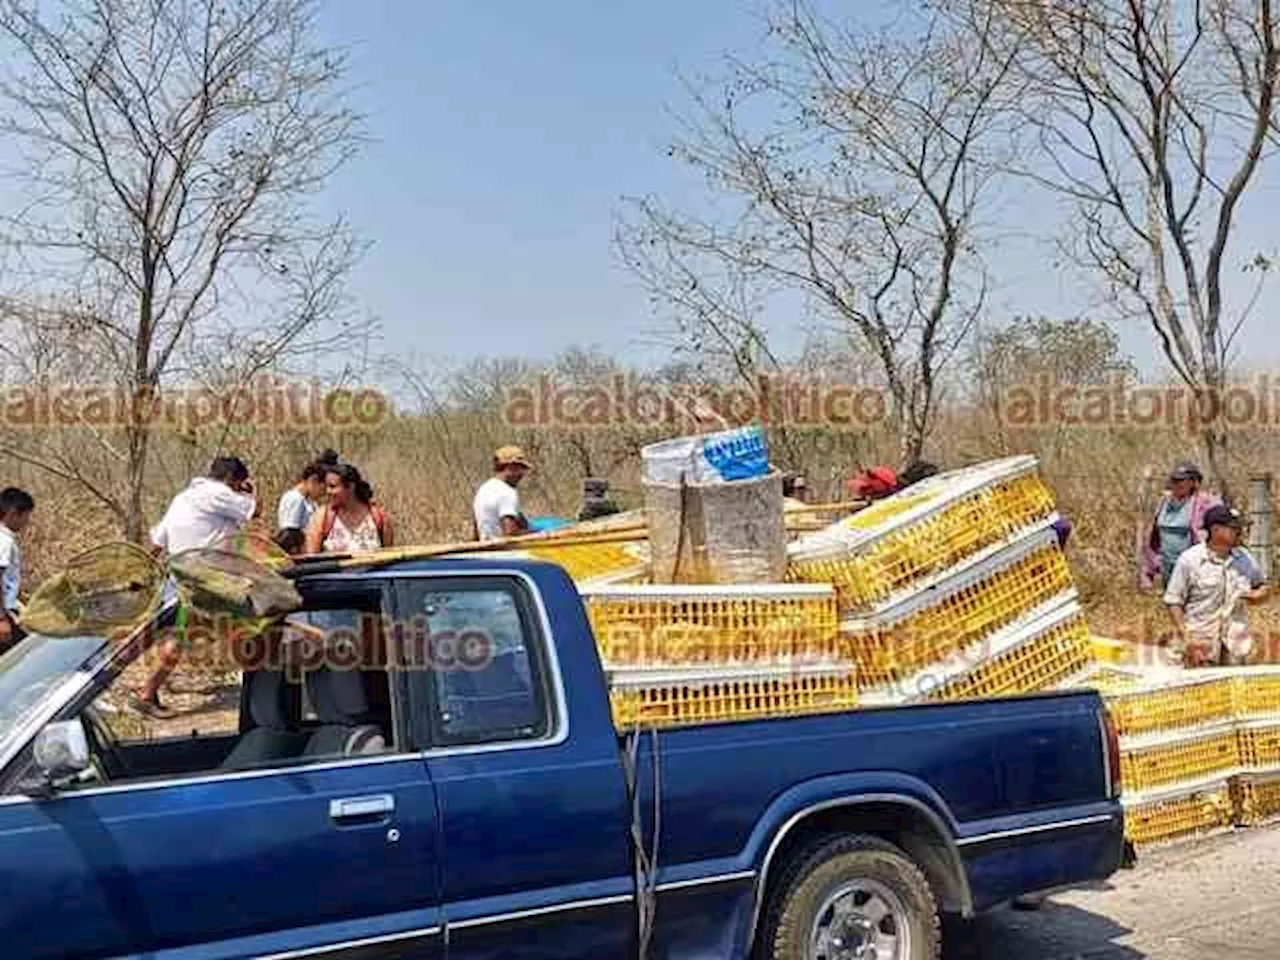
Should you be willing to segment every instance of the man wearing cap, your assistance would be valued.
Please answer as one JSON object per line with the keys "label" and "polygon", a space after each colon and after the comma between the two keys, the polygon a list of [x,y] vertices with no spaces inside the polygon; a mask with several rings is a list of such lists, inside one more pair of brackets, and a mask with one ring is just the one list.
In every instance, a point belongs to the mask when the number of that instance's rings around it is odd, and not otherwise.
{"label": "man wearing cap", "polygon": [[1168,583],[1177,560],[1182,553],[1205,538],[1204,519],[1208,510],[1222,502],[1220,498],[1199,488],[1204,478],[1194,463],[1183,463],[1174,468],[1169,477],[1169,489],[1162,498],[1151,520],[1139,560],[1139,579],[1142,590],[1151,590],[1157,576],[1164,585]]}
{"label": "man wearing cap", "polygon": [[478,540],[484,541],[519,535],[528,532],[528,521],[521,512],[517,487],[531,466],[520,447],[504,446],[495,452],[493,460],[494,475],[484,482],[478,489],[473,502],[474,521]]}
{"label": "man wearing cap", "polygon": [[1164,596],[1178,632],[1174,652],[1180,662],[1188,666],[1245,664],[1253,646],[1248,626],[1247,604],[1266,600],[1269,590],[1258,564],[1240,542],[1245,523],[1239,512],[1219,503],[1206,511],[1203,527],[1207,537],[1183,552],[1174,565]]}

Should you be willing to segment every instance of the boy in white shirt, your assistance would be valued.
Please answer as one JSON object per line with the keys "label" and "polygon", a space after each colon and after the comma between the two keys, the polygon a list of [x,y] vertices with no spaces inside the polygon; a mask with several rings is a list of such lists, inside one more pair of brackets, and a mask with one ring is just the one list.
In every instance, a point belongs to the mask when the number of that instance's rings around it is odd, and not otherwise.
{"label": "boy in white shirt", "polygon": [[27,525],[34,508],[34,500],[28,492],[15,487],[9,487],[0,492],[0,588],[3,594],[3,609],[0,613],[0,654],[21,640],[23,633],[17,622],[20,612],[21,560],[17,537]]}
{"label": "boy in white shirt", "polygon": [[283,494],[278,504],[276,541],[289,553],[297,553],[302,547],[306,531],[313,515],[318,508],[319,502],[325,494],[325,480],[326,466],[318,461],[304,467],[295,485]]}
{"label": "boy in white shirt", "polygon": [[477,539],[484,541],[519,535],[528,531],[528,522],[521,512],[517,487],[531,466],[520,447],[506,445],[495,452],[493,462],[494,475],[478,488],[473,503],[474,521]]}

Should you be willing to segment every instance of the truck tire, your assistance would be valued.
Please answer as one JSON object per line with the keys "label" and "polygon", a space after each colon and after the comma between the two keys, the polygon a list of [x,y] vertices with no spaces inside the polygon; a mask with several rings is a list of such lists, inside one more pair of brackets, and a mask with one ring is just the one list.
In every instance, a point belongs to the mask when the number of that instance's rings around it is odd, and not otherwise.
{"label": "truck tire", "polygon": [[764,960],[938,960],[941,953],[941,918],[931,886],[919,867],[897,846],[871,836],[854,835],[826,839],[802,852],[791,862],[768,905],[758,955]]}

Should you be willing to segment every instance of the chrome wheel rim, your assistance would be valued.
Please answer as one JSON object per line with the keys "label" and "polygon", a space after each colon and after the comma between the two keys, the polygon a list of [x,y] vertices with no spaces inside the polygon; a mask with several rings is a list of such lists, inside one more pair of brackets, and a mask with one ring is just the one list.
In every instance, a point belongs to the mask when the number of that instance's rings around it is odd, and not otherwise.
{"label": "chrome wheel rim", "polygon": [[806,960],[906,960],[910,956],[911,940],[907,909],[900,897],[882,883],[867,878],[845,883],[826,898],[817,912],[811,929]]}

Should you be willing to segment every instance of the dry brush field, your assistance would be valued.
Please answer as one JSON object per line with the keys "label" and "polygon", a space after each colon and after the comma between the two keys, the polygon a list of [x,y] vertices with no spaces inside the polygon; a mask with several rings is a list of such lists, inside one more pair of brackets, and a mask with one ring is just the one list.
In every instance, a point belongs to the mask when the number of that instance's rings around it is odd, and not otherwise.
{"label": "dry brush field", "polygon": [[[274,428],[195,436],[157,435],[146,493],[147,524],[158,518],[168,499],[221,448],[246,458],[264,497],[264,521],[272,522],[276,501],[302,463],[325,446],[333,446],[360,468],[396,521],[401,543],[445,542],[469,537],[471,494],[487,475],[490,452],[503,443],[522,444],[537,466],[523,490],[528,514],[572,515],[578,509],[582,478],[589,475],[609,477],[615,497],[624,508],[642,505],[638,447],[675,431],[652,429],[510,427],[499,411],[443,416],[396,416],[374,429],[342,432]],[[1145,471],[1161,477],[1176,460],[1197,456],[1194,438],[1175,428],[1066,427],[1009,431],[983,412],[953,408],[941,417],[925,456],[944,467],[1019,453],[1035,453],[1063,512],[1075,526],[1067,553],[1096,632],[1110,636],[1154,637],[1167,628],[1167,619],[1157,600],[1137,593],[1134,561],[1135,528],[1140,519]],[[27,487],[37,498],[37,511],[23,540],[29,587],[78,551],[121,534],[118,519],[76,482],[12,459],[0,481]],[[887,431],[796,428],[770,431],[771,457],[779,466],[804,472],[816,500],[840,500],[843,481],[857,467],[894,461],[896,445]],[[1280,462],[1280,435],[1266,428],[1234,434],[1228,456],[1233,503],[1245,508],[1248,478]],[[1280,638],[1280,603],[1273,602],[1253,614],[1264,631]],[[67,445],[83,442],[87,460],[98,454],[98,439],[68,437]],[[1280,662],[1280,651],[1262,655]]]}

